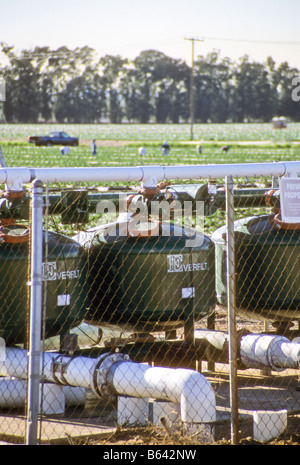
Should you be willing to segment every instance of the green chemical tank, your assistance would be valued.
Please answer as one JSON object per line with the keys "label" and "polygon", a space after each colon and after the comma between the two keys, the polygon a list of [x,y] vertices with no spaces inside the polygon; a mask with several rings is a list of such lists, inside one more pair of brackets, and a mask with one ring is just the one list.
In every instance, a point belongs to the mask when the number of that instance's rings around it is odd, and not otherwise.
{"label": "green chemical tank", "polygon": [[[45,338],[66,333],[72,328],[80,324],[83,319],[85,311],[85,300],[84,283],[85,277],[84,268],[86,261],[84,251],[80,245],[68,237],[48,231],[48,251],[46,260],[45,232],[43,237],[44,245],[43,272],[44,284],[43,310],[46,314],[45,325]],[[27,343],[28,334],[30,306],[30,288],[28,284],[30,280],[29,259],[30,252],[28,231],[20,233],[20,228],[13,226],[0,228],[1,294],[0,327],[0,336],[5,339],[7,344]]]}
{"label": "green chemical tank", "polygon": [[206,317],[214,311],[215,303],[215,282],[214,245],[209,237],[194,230],[188,233],[183,228],[167,223],[156,222],[153,229],[149,228],[147,234],[136,232],[132,235],[128,234],[128,223],[113,223],[90,230],[77,240],[88,249],[89,261],[89,269],[88,273],[90,290],[89,299],[91,305],[86,318],[86,322],[102,325],[116,325],[140,332],[146,332],[158,330],[170,330],[184,325],[184,313],[188,302],[192,304],[195,321]]}
{"label": "green chemical tank", "polygon": [[[300,319],[300,229],[297,229],[299,225],[284,225],[279,219],[279,215],[272,214],[242,219],[234,223],[236,293],[237,313],[251,318],[282,322]],[[216,253],[216,287],[217,301],[222,305],[226,305],[226,227],[221,227],[213,233],[212,239],[215,243]]]}

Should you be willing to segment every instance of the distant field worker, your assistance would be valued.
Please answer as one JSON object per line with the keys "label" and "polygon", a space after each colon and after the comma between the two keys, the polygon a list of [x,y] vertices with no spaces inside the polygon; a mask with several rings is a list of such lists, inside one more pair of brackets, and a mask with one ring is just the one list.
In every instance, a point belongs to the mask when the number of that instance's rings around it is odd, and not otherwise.
{"label": "distant field worker", "polygon": [[170,148],[168,143],[166,142],[168,141],[164,141],[164,142],[162,146],[161,145],[162,153],[164,156],[168,156]]}
{"label": "distant field worker", "polygon": [[61,155],[65,155],[69,154],[70,150],[68,146],[61,146],[60,149]]}
{"label": "distant field worker", "polygon": [[196,150],[197,154],[201,154],[203,152],[203,148],[202,141],[201,142],[198,146],[197,144]]}
{"label": "distant field worker", "polygon": [[92,141],[92,155],[95,156],[96,156],[97,150],[96,141],[94,138]]}
{"label": "distant field worker", "polygon": [[228,152],[229,150],[229,146],[223,146],[221,150],[223,151],[221,152]]}
{"label": "distant field worker", "polygon": [[145,156],[146,155],[146,151],[144,147],[140,147],[138,152],[140,156]]}

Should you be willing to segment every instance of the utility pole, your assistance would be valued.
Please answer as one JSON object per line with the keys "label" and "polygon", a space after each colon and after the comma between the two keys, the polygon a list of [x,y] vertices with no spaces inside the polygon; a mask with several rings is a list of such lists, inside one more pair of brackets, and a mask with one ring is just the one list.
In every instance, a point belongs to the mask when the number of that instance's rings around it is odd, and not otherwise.
{"label": "utility pole", "polygon": [[185,38],[185,40],[187,40],[191,41],[192,45],[192,62],[191,66],[190,85],[190,123],[191,127],[190,131],[190,139],[193,140],[193,121],[194,117],[193,102],[193,84],[194,64],[194,45],[195,41],[199,41],[197,42],[203,41],[203,39],[191,38]]}
{"label": "utility pole", "polygon": [[0,78],[0,123],[4,123],[6,122],[4,112],[4,103],[6,99],[6,90],[5,81],[1,76]]}

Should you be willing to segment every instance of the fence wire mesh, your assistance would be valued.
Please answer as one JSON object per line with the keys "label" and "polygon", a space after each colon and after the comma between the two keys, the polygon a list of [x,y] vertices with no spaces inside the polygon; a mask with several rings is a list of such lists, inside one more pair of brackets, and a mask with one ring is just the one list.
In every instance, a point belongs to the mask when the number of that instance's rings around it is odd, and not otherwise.
{"label": "fence wire mesh", "polygon": [[[224,179],[197,182],[189,180],[161,185],[155,190],[141,191],[140,186],[116,185],[111,187],[47,185],[44,191],[43,276],[40,399],[38,443],[92,443],[114,433],[117,427],[155,427],[163,437],[178,443],[212,443],[222,439],[232,440],[230,429],[234,421],[239,440],[249,436],[261,442],[269,441],[288,431],[299,435],[298,345],[300,300],[299,225],[284,225],[280,218],[280,203],[276,179],[275,178],[233,179],[234,242],[234,309],[227,309],[227,266],[226,191]],[[1,235],[1,278],[2,288],[0,364],[0,439],[24,443],[27,427],[26,418],[28,383],[27,360],[30,308],[29,290],[30,272],[30,190],[21,199],[3,198],[10,208],[3,209]],[[229,350],[235,346],[234,361],[237,366],[237,417],[232,418],[232,406]],[[233,311],[236,340],[232,342],[228,329],[229,310]]]}

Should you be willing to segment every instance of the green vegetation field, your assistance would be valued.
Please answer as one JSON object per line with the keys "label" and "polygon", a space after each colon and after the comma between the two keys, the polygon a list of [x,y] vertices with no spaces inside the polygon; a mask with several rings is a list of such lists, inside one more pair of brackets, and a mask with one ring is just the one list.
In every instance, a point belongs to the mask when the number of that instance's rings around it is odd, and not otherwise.
{"label": "green vegetation field", "polygon": [[[266,162],[300,160],[300,123],[288,124],[288,128],[281,130],[274,130],[271,124],[223,124],[193,125],[193,141],[190,140],[190,125],[112,125],[108,124],[96,125],[13,125],[4,124],[0,125],[0,142],[7,166],[29,166],[33,167],[66,166],[74,167],[87,166],[133,166],[143,164],[196,164]],[[27,142],[27,136],[32,135],[42,135],[58,128],[80,138],[80,147],[70,148],[70,154],[66,156],[61,156],[59,147],[37,147]],[[172,146],[168,157],[162,157],[160,147],[164,139]],[[98,148],[96,157],[91,156],[91,141],[93,137],[97,139]],[[199,156],[196,151],[196,145],[203,139],[203,153]],[[138,149],[142,144],[146,149],[146,155],[141,159],[138,155]],[[224,144],[229,145],[229,151],[225,153],[220,150]]]}
{"label": "green vegetation field", "polygon": [[[0,140],[19,140],[24,141],[28,135],[35,134],[40,135],[45,134],[53,130],[64,130],[79,137],[82,140],[89,140],[95,137],[100,140],[158,141],[164,140],[166,138],[170,141],[186,141],[190,139],[190,124],[169,124],[165,125],[155,124],[99,124],[95,125],[89,124],[84,124],[80,125],[74,124],[67,125],[45,124],[0,124]],[[194,140],[221,141],[260,141],[271,140],[300,141],[300,123],[288,123],[288,127],[283,130],[274,130],[271,123],[251,123],[247,124],[193,124]]]}
{"label": "green vegetation field", "polygon": [[[76,167],[156,165],[191,164],[235,163],[253,163],[281,161],[295,161],[300,160],[300,124],[288,124],[288,128],[281,130],[273,130],[271,124],[252,124],[194,125],[194,139],[190,141],[190,125],[184,125],[72,125],[0,125],[0,142],[7,166],[48,167]],[[80,145],[76,147],[70,147],[70,154],[63,157],[60,153],[60,147],[37,147],[27,142],[27,136],[32,135],[44,135],[54,129],[65,130],[68,134],[80,137]],[[224,212],[218,210],[215,214],[205,219],[207,232],[211,232],[224,222]],[[168,157],[164,157],[161,152],[161,145],[165,138],[169,142],[171,149]],[[248,184],[254,181],[255,185],[270,187],[271,179],[266,179],[260,180],[246,180]],[[91,148],[91,142],[93,138],[97,138],[97,155],[92,157]],[[138,154],[138,149],[142,144],[146,149],[146,154],[142,159]],[[202,139],[203,153],[197,154],[196,147]],[[224,144],[229,146],[229,152],[221,151]],[[258,213],[257,209],[252,212],[247,210],[247,215]],[[245,180],[239,179],[237,183],[244,184]],[[75,187],[82,187],[82,183],[78,182]],[[99,183],[96,188],[105,187]],[[55,186],[60,190],[62,186]]]}

